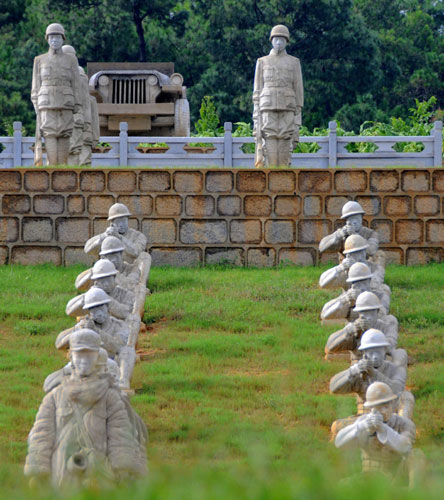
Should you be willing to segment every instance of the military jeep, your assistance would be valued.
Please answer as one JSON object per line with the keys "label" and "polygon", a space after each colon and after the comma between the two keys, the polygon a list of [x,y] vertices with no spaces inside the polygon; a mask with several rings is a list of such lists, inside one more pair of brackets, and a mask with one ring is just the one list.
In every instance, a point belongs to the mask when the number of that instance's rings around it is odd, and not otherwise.
{"label": "military jeep", "polygon": [[97,98],[100,123],[100,136],[119,135],[119,122],[127,122],[129,135],[154,136],[190,136],[190,112],[182,75],[174,72],[174,63],[93,63],[88,63],[87,68],[91,93]]}

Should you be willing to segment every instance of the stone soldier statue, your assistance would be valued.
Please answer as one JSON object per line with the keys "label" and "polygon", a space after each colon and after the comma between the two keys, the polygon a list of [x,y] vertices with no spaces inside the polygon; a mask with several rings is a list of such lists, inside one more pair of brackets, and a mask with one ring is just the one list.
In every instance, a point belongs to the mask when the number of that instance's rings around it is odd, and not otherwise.
{"label": "stone soldier statue", "polygon": [[378,250],[379,244],[379,237],[377,231],[373,230],[362,225],[363,217],[365,212],[360,204],[354,201],[348,201],[343,205],[341,219],[345,220],[345,225],[329,235],[324,237],[319,244],[319,251],[323,252],[333,247],[342,249],[343,244],[347,237],[353,234],[358,234],[366,240],[368,245],[367,250],[367,254],[371,256],[375,255]]}
{"label": "stone soldier statue", "polygon": [[370,384],[376,381],[384,382],[389,385],[395,394],[399,397],[398,408],[399,413],[410,418],[413,414],[414,400],[413,396],[409,391],[405,391],[405,386],[407,374],[405,366],[400,366],[391,362],[386,359],[387,349],[391,347],[387,338],[381,331],[371,328],[363,334],[360,345],[358,349],[362,352],[362,358],[348,369],[337,374],[330,380],[330,391],[335,394],[357,393],[358,415],[363,412],[363,403],[365,400],[365,392]]}
{"label": "stone soldier statue", "polygon": [[253,103],[254,107],[253,114],[256,142],[256,168],[264,165],[263,156],[267,166],[289,166],[291,159],[291,151],[299,140],[299,130],[301,123],[301,111],[304,103],[302,75],[300,61],[295,57],[288,55],[285,49],[290,37],[287,27],[283,25],[277,25],[271,30],[270,39],[273,47],[270,54],[257,60],[254,80]]}
{"label": "stone soldier statue", "polygon": [[341,352],[350,351],[352,362],[361,358],[359,348],[362,334],[370,329],[376,329],[383,332],[389,344],[388,353],[395,364],[406,367],[407,363],[407,354],[405,350],[397,348],[398,334],[398,322],[395,316],[391,315],[380,316],[379,312],[381,308],[381,304],[377,296],[371,292],[363,292],[358,297],[353,311],[359,316],[353,321],[347,323],[345,327],[331,334],[326,344],[325,351],[327,355]]}
{"label": "stone soldier statue", "polygon": [[335,439],[336,448],[361,448],[362,472],[381,472],[398,478],[401,472],[407,473],[412,478],[417,460],[412,449],[415,440],[416,430],[414,423],[407,417],[394,413],[397,396],[393,391],[390,386],[383,382],[378,381],[371,384],[367,389],[365,407],[368,413],[362,415],[351,424],[341,429]]}
{"label": "stone soldier statue", "polygon": [[[45,139],[46,152],[49,165],[66,164],[68,160],[70,138],[73,132],[74,120],[73,116],[81,114],[81,95],[80,82],[77,58],[71,54],[63,54],[62,47],[65,36],[63,27],[56,22],[47,27],[45,37],[50,47],[48,53],[38,56],[34,60],[31,97],[37,116],[37,135],[42,134]],[[38,145],[36,139],[36,150]]]}
{"label": "stone soldier statue", "polygon": [[[111,300],[109,304],[109,311],[111,315],[119,319],[126,320],[128,319],[133,309],[135,297],[134,292],[121,287],[116,284],[116,276],[118,272],[112,262],[106,259],[100,259],[94,264],[90,278],[93,286],[100,288],[108,294]],[[73,317],[85,315],[86,311],[83,308],[85,297],[85,293],[75,297],[69,301],[66,307],[66,314]]]}
{"label": "stone soldier statue", "polygon": [[[85,83],[80,76],[81,75],[80,70],[84,70],[80,66],[78,67],[79,73],[81,103],[81,107],[80,112],[74,114],[74,125],[73,132],[70,139],[70,147],[68,159],[68,165],[79,165],[79,156],[82,149],[83,141],[84,122],[87,118],[89,103],[89,91],[88,82],[86,82],[86,89],[85,87]],[[76,50],[70,45],[65,45],[61,48],[64,54],[70,54],[76,57]]]}
{"label": "stone soldier statue", "polygon": [[98,108],[96,98],[89,93],[89,84],[87,76],[84,71],[83,68],[79,67],[80,75],[81,79],[86,80],[88,90],[89,102],[89,109],[84,118],[83,143],[79,159],[79,164],[83,166],[90,166],[92,162],[92,150],[97,144],[100,138],[100,130]]}
{"label": "stone soldier statue", "polygon": [[87,311],[87,316],[83,318],[73,327],[62,331],[58,336],[55,343],[57,349],[64,349],[68,348],[70,335],[77,330],[84,328],[88,328],[97,332],[100,336],[102,340],[102,347],[107,350],[109,357],[113,358],[118,357],[129,336],[129,326],[124,322],[115,318],[109,314],[109,305],[111,301],[110,297],[102,290],[93,286],[85,295],[83,309]]}
{"label": "stone soldier statue", "polygon": [[98,255],[104,239],[109,236],[113,236],[120,239],[124,246],[124,259],[129,263],[133,263],[142,253],[146,252],[147,240],[146,236],[141,232],[129,227],[129,218],[131,215],[126,205],[119,203],[115,203],[110,207],[107,219],[110,223],[106,231],[89,239],[86,243],[84,249],[86,254]]}
{"label": "stone soldier statue", "polygon": [[[123,253],[125,248],[122,242],[119,238],[112,236],[107,236],[102,242],[99,254],[101,258],[112,262],[118,272],[116,276],[116,284],[121,287],[129,290],[133,290],[139,286],[145,286],[140,282],[141,278],[141,273],[137,263],[131,264],[123,260]],[[80,273],[76,279],[75,285],[78,290],[88,290],[92,284],[91,278],[92,274],[92,268]]]}
{"label": "stone soldier statue", "polygon": [[115,478],[136,477],[146,473],[146,463],[141,460],[139,443],[135,439],[128,413],[119,390],[110,376],[104,376],[99,373],[98,366],[101,338],[96,332],[88,329],[80,329],[72,334],[69,339],[72,372],[70,376],[63,377],[60,383],[44,397],[28,439],[28,450],[24,473],[35,480],[49,478],[56,487],[74,484],[91,484],[100,474],[108,479]]}
{"label": "stone soldier statue", "polygon": [[320,315],[322,320],[341,319],[353,321],[358,317],[359,313],[353,310],[357,299],[363,292],[372,291],[379,298],[381,305],[379,312],[380,317],[384,316],[388,313],[390,306],[390,296],[385,289],[373,290],[371,287],[371,279],[373,275],[367,265],[361,262],[357,262],[350,267],[346,283],[350,285],[349,289],[345,291],[339,296],[331,300],[325,304]]}
{"label": "stone soldier statue", "polygon": [[343,253],[345,257],[340,264],[322,273],[319,280],[319,284],[321,288],[332,288],[341,287],[345,289],[350,288],[350,283],[347,283],[348,272],[351,266],[357,262],[363,262],[369,267],[372,273],[371,284],[372,290],[383,291],[390,295],[390,288],[384,283],[385,271],[385,267],[378,263],[368,260],[366,251],[369,245],[363,237],[357,234],[352,234],[345,240]]}

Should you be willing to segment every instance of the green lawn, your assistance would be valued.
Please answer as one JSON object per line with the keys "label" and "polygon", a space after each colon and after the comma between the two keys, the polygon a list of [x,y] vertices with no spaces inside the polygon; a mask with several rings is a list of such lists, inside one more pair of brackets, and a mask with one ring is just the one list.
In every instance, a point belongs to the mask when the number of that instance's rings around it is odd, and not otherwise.
{"label": "green lawn", "polygon": [[[392,289],[392,311],[400,322],[400,346],[405,347],[412,359],[407,383],[416,397],[415,420],[418,429],[417,446],[424,450],[429,460],[428,480],[420,493],[401,491],[384,481],[370,481],[359,476],[359,454],[340,454],[329,441],[329,427],[333,420],[355,412],[354,398],[329,395],[327,387],[330,377],[348,365],[344,362],[323,360],[323,350],[327,337],[335,328],[320,326],[319,313],[323,304],[338,292],[319,290],[317,282],[323,268],[284,267],[264,270],[214,267],[198,269],[153,268],[149,285],[154,294],[147,298],[145,319],[149,332],[140,337],[140,347],[149,359],[136,365],[133,381],[136,394],[131,401],[148,426],[150,437],[148,452],[150,468],[149,480],[104,493],[90,491],[79,494],[78,498],[226,499],[330,499],[441,498],[444,490],[444,342],[444,264],[424,267],[389,267],[385,279]],[[56,498],[46,491],[27,491],[21,469],[26,455],[26,438],[43,395],[42,384],[46,375],[64,365],[65,359],[53,346],[57,333],[74,322],[64,314],[65,303],[75,294],[74,279],[83,268],[2,266],[0,270],[0,480],[3,487],[0,498]]]}

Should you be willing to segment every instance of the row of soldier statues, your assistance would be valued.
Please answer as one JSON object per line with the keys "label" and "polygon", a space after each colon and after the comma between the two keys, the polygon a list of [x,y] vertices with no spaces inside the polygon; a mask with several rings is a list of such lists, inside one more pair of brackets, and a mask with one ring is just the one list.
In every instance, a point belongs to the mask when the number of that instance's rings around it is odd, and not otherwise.
{"label": "row of soldier statues", "polygon": [[85,243],[85,252],[100,257],[91,268],[81,273],[76,280],[76,287],[83,293],[70,300],[66,307],[66,314],[78,318],[75,326],[61,332],[55,340],[56,349],[68,351],[69,363],[47,377],[44,383],[45,395],[28,438],[28,451],[24,472],[34,482],[50,479],[55,486],[85,484],[101,477],[105,480],[137,477],[146,474],[146,454],[147,432],[145,424],[130,404],[131,380],[136,358],[136,345],[139,332],[143,326],[142,320],[146,295],[150,292],[146,287],[151,265],[151,257],[146,251],[147,239],[142,233],[129,227],[130,212],[124,204],[116,203],[109,208],[109,225],[104,233],[95,236]]}
{"label": "row of soldier statues", "polygon": [[337,420],[331,425],[332,437],[338,449],[358,447],[361,451],[363,472],[377,471],[398,476],[405,472],[412,482],[418,475],[420,453],[413,449],[416,431],[412,418],[415,400],[412,394],[406,388],[408,355],[405,350],[398,347],[398,321],[390,312],[391,289],[384,281],[385,273],[385,254],[378,248],[379,240],[377,232],[363,225],[364,210],[360,204],[351,200],[342,207],[343,226],[321,240],[319,247],[321,252],[337,248],[341,251],[339,264],[321,275],[319,283],[322,288],[342,288],[342,294],[326,303],[320,313],[323,324],[341,323],[341,328],[329,336],[325,349],[326,359],[332,360],[340,353],[349,353],[351,366],[333,377],[330,382],[330,391],[335,394],[355,393],[357,398],[357,411],[355,415]]}
{"label": "row of soldier statues", "polygon": [[53,23],[47,27],[45,37],[49,46],[49,51],[35,58],[33,69],[31,99],[37,116],[36,125],[36,137],[34,155],[34,162],[36,166],[42,166],[42,135],[44,138],[48,165],[58,165],[62,164],[91,166],[92,150],[100,139],[99,117],[96,99],[90,94],[88,78],[83,69],[78,64],[75,49],[69,45],[64,45],[66,39],[64,29],[59,23]]}
{"label": "row of soldier statues", "polygon": [[[64,44],[66,40],[64,28],[58,23],[52,23],[47,27],[45,36],[50,51],[34,58],[31,98],[37,115],[36,128],[35,165],[42,166],[42,154],[41,135],[45,140],[48,165],[66,164],[75,165],[91,165],[91,150],[99,139],[99,119],[96,100],[90,95],[88,81],[83,68],[79,67],[74,48]],[[270,54],[258,59],[254,76],[253,109],[254,134],[256,143],[255,166],[290,166],[292,149],[299,143],[299,130],[301,125],[304,96],[301,66],[299,59],[286,53],[286,47],[290,40],[289,29],[283,25],[277,25],[272,28],[270,35],[272,47]]]}

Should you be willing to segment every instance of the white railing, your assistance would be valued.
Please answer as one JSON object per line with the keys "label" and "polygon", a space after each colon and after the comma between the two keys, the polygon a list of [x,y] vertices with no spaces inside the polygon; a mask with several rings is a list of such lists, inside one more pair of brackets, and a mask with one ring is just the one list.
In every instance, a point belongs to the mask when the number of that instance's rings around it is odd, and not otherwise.
{"label": "white railing", "polygon": [[[128,124],[122,121],[119,136],[102,137],[101,142],[109,143],[109,150],[101,153],[94,153],[92,163],[94,167],[219,167],[231,167],[254,168],[254,155],[243,151],[243,146],[254,142],[253,137],[232,137],[232,125],[229,121],[224,124],[224,137],[140,137],[128,136]],[[337,136],[337,123],[333,121],[329,123],[329,136],[318,136],[300,137],[300,143],[316,143],[320,149],[315,153],[304,153],[292,154],[291,167],[302,168],[352,167],[357,166],[380,167],[403,166],[426,167],[442,167],[442,121],[436,121],[429,136]],[[21,131],[22,127],[21,122],[14,122],[14,137],[0,137],[0,145],[4,147],[0,154],[0,167],[7,168],[33,165],[34,137],[23,137]],[[143,153],[137,150],[139,143],[167,143],[168,149],[165,153]],[[394,151],[394,145],[403,142],[423,143],[423,150],[419,152],[401,153]],[[348,144],[365,142],[375,144],[377,151],[362,153],[350,153],[347,149]],[[193,153],[183,147],[197,142],[212,145],[214,150],[204,153]]]}

